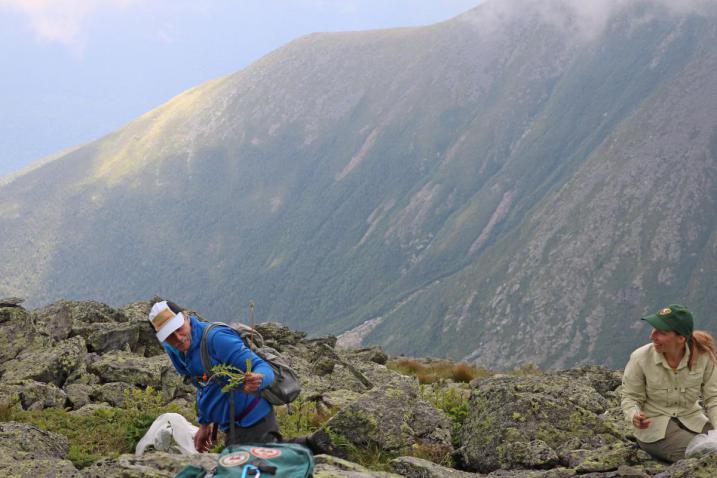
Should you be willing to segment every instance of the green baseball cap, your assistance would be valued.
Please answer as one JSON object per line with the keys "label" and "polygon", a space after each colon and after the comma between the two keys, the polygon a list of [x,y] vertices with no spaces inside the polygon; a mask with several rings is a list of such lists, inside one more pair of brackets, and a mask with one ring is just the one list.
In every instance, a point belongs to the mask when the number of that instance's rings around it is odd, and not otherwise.
{"label": "green baseball cap", "polygon": [[694,327],[693,320],[693,316],[685,306],[677,304],[672,304],[662,309],[655,314],[641,318],[646,321],[656,329],[664,331],[673,331],[682,336],[687,337],[691,337]]}

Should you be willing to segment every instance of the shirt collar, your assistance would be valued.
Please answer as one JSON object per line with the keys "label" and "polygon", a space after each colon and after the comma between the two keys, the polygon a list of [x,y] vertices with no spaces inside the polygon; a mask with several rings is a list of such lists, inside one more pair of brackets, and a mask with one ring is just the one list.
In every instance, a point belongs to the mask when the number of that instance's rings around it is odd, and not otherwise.
{"label": "shirt collar", "polygon": [[[672,370],[672,369],[667,362],[663,354],[659,353],[655,350],[653,344],[652,348],[654,361],[655,364],[662,364],[666,368]],[[675,370],[681,369],[687,366],[690,357],[691,351],[689,345],[685,343],[686,350],[684,355],[681,361],[678,366]]]}

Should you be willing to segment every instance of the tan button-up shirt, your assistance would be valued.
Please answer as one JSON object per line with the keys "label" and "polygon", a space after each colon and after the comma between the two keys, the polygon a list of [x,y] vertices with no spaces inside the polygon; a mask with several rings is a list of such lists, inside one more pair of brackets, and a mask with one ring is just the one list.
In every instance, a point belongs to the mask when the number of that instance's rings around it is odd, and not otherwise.
{"label": "tan button-up shirt", "polygon": [[[621,406],[626,419],[630,422],[639,410],[643,410],[645,414],[652,422],[647,429],[634,428],[634,434],[639,440],[647,443],[656,441],[664,438],[668,422],[672,417],[677,418],[685,427],[700,434],[708,419],[713,426],[717,426],[717,376],[714,364],[706,354],[700,354],[690,371],[687,366],[690,355],[689,346],[679,366],[674,370],[669,366],[663,354],[656,351],[652,343],[639,348],[632,353],[624,372]],[[698,404],[699,395],[703,397],[705,410]]]}

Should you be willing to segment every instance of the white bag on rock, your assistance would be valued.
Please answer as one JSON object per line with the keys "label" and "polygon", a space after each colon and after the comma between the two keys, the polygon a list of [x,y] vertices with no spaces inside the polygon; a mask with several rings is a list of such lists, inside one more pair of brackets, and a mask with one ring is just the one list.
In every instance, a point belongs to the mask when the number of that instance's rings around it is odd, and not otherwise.
{"label": "white bag on rock", "polygon": [[194,436],[197,432],[198,428],[185,419],[182,415],[175,413],[165,413],[156,418],[143,438],[138,442],[135,453],[136,456],[141,456],[148,447],[152,447],[156,450],[189,455],[197,453],[194,444]]}
{"label": "white bag on rock", "polygon": [[691,440],[687,446],[685,454],[686,457],[695,457],[717,453],[717,430],[711,430],[706,434],[698,434]]}

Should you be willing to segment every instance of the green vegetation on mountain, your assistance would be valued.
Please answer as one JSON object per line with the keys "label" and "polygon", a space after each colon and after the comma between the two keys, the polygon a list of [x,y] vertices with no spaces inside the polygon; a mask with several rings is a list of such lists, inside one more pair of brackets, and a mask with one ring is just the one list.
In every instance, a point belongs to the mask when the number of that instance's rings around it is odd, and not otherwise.
{"label": "green vegetation on mountain", "polygon": [[236,320],[250,298],[257,301],[257,316],[320,334],[352,331],[358,343],[385,345],[390,352],[464,359],[495,370],[528,363],[557,368],[586,361],[622,366],[630,349],[646,340],[647,328],[636,319],[670,302],[684,302],[695,311],[700,328],[714,327],[717,296],[710,289],[717,272],[717,115],[717,13],[713,7],[670,6],[662,1],[619,2],[604,16],[562,0],[524,2],[491,0],[450,21],[419,28],[309,35],[293,42],[234,74],[193,88],[114,133],[0,185],[0,219],[2,223],[0,295],[21,295],[43,304],[57,298],[96,298],[115,305],[158,294],[188,304],[213,320]]}

